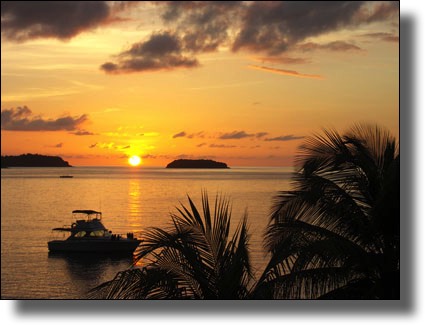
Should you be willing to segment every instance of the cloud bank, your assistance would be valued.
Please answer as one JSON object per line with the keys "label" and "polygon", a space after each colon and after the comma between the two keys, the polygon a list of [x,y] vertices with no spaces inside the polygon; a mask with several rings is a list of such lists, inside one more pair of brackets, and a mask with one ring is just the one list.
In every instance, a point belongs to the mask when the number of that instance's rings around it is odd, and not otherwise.
{"label": "cloud bank", "polygon": [[103,63],[100,68],[107,73],[124,73],[148,71],[163,70],[168,70],[178,68],[190,68],[197,67],[199,63],[196,58],[186,55],[181,43],[181,39],[176,35],[170,32],[163,32],[151,35],[147,41],[133,44],[130,49],[122,52],[118,54],[116,63],[110,62]]}
{"label": "cloud bank", "polygon": [[106,1],[1,1],[1,23],[2,35],[9,40],[20,42],[38,38],[54,38],[64,40],[68,40],[83,32],[111,22],[119,20],[117,13],[125,7],[123,4],[110,4]]}
{"label": "cloud bank", "polygon": [[[305,58],[285,56],[289,52],[334,51],[362,51],[359,46],[343,40],[337,40],[324,44],[319,44],[309,41],[312,38],[377,22],[387,22],[398,23],[399,9],[399,1],[255,1],[250,2],[236,1],[177,1],[147,2],[71,1],[3,1],[1,5],[1,18],[2,36],[9,40],[21,42],[39,38],[54,38],[62,40],[68,40],[80,34],[124,19],[120,16],[123,11],[130,7],[154,6],[159,12],[162,21],[168,30],[158,30],[115,55],[108,61],[100,65],[100,69],[107,74],[141,73],[152,71],[196,68],[201,65],[198,59],[199,54],[216,51],[223,47],[228,48],[235,52],[246,51],[262,55],[279,64],[300,64],[310,62]],[[382,32],[367,36],[381,41],[398,42],[398,35]],[[300,76],[299,72],[295,74],[285,73],[289,76]]]}
{"label": "cloud bank", "polygon": [[78,117],[74,117],[68,116],[55,119],[44,119],[39,116],[33,116],[32,112],[26,105],[21,107],[6,109],[1,112],[1,129],[11,131],[63,131],[61,130],[72,131],[77,130],[79,126],[88,120],[86,113]]}
{"label": "cloud bank", "polygon": [[[237,1],[177,2],[154,2],[162,13],[161,17],[166,26],[171,26],[173,31],[158,31],[151,34],[148,38],[134,44],[128,49],[116,55],[116,60],[103,63],[100,68],[105,72],[113,74],[175,69],[180,68],[194,68],[200,66],[196,55],[202,53],[216,51],[222,46],[236,52],[241,50],[265,54],[277,62],[279,56],[282,64],[296,64],[305,63],[309,59],[283,56],[286,52],[306,52],[315,50],[338,51],[360,51],[361,47],[343,40],[338,40],[324,44],[318,44],[306,41],[313,37],[380,21],[397,21],[399,13],[399,3],[388,1],[381,2],[359,1],[264,1],[242,2]],[[286,75],[299,76],[299,73]]]}

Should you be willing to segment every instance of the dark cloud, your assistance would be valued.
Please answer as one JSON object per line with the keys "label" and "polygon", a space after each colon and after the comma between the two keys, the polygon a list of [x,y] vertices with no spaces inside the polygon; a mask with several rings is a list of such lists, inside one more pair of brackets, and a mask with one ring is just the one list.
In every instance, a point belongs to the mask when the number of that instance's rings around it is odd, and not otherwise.
{"label": "dark cloud", "polygon": [[181,46],[180,41],[177,36],[168,32],[164,32],[162,33],[154,34],[145,42],[137,43],[133,44],[129,50],[124,52],[119,55],[124,56],[129,55],[132,56],[164,56],[173,53],[177,53],[181,52]]}
{"label": "dark cloud", "polygon": [[392,42],[399,42],[399,36],[396,35],[392,33],[380,32],[376,32],[378,33],[371,33],[360,35],[363,37],[371,38],[374,39],[378,39],[383,41]]}
{"label": "dark cloud", "polygon": [[[243,3],[242,1],[165,1],[158,4],[165,5],[162,17],[165,21],[171,22],[181,20],[194,20],[200,23],[205,23],[209,21],[211,16],[213,16],[218,13],[225,14],[235,9],[238,10]],[[189,18],[186,17],[188,13]]]}
{"label": "dark cloud", "polygon": [[398,20],[399,15],[399,11],[400,1],[377,1],[375,2],[365,2],[366,4],[361,7],[359,11],[354,18],[355,22],[360,23],[369,23],[386,20],[391,18],[395,18]]}
{"label": "dark cloud", "polygon": [[178,36],[169,32],[160,32],[162,33],[152,34],[148,40],[146,41],[133,44],[130,49],[122,52],[117,57],[117,63],[107,62],[101,65],[99,68],[107,73],[125,73],[149,71],[162,70],[169,70],[179,68],[190,68],[197,67],[199,63],[196,58],[190,57],[185,54]]}
{"label": "dark cloud", "polygon": [[171,1],[155,3],[163,9],[162,19],[167,23],[173,23],[175,32],[162,31],[158,33],[153,33],[148,40],[133,44],[130,49],[119,54],[116,62],[106,62],[99,68],[108,73],[124,73],[163,70],[170,70],[178,68],[194,68],[199,66],[199,62],[193,55],[197,53],[216,51],[220,45],[228,41],[228,30],[234,22],[233,11],[241,8],[240,2],[201,2],[178,2]]}
{"label": "dark cloud", "polygon": [[324,44],[319,44],[311,42],[301,44],[296,47],[297,49],[302,51],[304,52],[318,50],[340,51],[344,52],[349,51],[362,51],[362,49],[356,45],[342,41],[335,41]]}
{"label": "dark cloud", "polygon": [[253,134],[249,134],[244,131],[232,131],[234,132],[226,133],[225,133],[220,136],[219,135],[219,139],[225,139],[223,140],[232,139],[240,139],[245,138],[252,137],[255,135]]}
{"label": "dark cloud", "polygon": [[123,6],[112,7],[105,1],[1,1],[1,23],[2,35],[10,40],[21,41],[38,38],[55,38],[67,40],[77,35],[82,32],[95,28],[101,25],[119,19],[114,16],[115,11],[123,8]]}
{"label": "dark cloud", "polygon": [[206,1],[190,2],[172,1],[166,3],[165,10],[163,16],[164,22],[173,22],[177,25],[177,29],[183,34],[182,38],[185,50],[196,53],[199,52],[207,52],[217,50],[220,45],[228,42],[228,30],[235,24],[235,17],[240,16],[240,12],[245,8],[244,2],[236,1]]}
{"label": "dark cloud", "polygon": [[33,116],[31,110],[26,106],[13,108],[1,111],[1,129],[12,131],[57,131],[64,130],[71,131],[75,130],[88,119],[87,115],[82,115],[79,117],[74,117],[68,116],[55,119],[44,119],[38,116]]}
{"label": "dark cloud", "polygon": [[266,138],[265,141],[288,141],[302,139],[305,137],[303,136],[295,136],[291,134],[291,135],[280,136],[278,137],[270,138]]}
{"label": "dark cloud", "polygon": [[78,136],[86,136],[93,135],[95,134],[91,132],[86,130],[78,130],[74,132],[71,133]]}
{"label": "dark cloud", "polygon": [[234,51],[244,50],[265,53],[269,56],[263,61],[285,64],[302,64],[311,62],[304,58],[281,56],[282,53],[289,51],[310,51],[314,50],[347,51],[360,51],[359,46],[342,41],[337,41],[326,44],[305,43],[309,38],[378,21],[397,20],[399,12],[398,2],[336,1],[254,1],[250,2],[228,1],[175,1],[154,2],[162,12],[162,19],[173,32],[163,31],[154,33],[146,40],[133,44],[130,49],[122,52],[115,57],[115,61],[106,62],[99,67],[107,73],[113,74],[175,69],[180,68],[194,68],[200,65],[195,55],[206,52],[217,51],[220,46],[230,47]]}
{"label": "dark cloud", "polygon": [[202,147],[208,144],[206,143],[201,143],[196,146],[198,147]]}
{"label": "dark cloud", "polygon": [[183,132],[180,132],[172,136],[174,137],[171,138],[185,137],[186,136],[186,132],[182,131]]}
{"label": "dark cloud", "polygon": [[90,144],[89,148],[95,148],[97,145],[97,143],[95,143],[91,145]]}
{"label": "dark cloud", "polygon": [[398,3],[385,2],[379,3],[356,1],[297,1],[263,2],[257,1],[248,6],[246,12],[242,18],[242,24],[233,46],[234,51],[242,49],[254,51],[263,51],[275,55],[291,49],[308,38],[345,28],[356,26],[365,23],[369,23],[398,17],[399,10]]}

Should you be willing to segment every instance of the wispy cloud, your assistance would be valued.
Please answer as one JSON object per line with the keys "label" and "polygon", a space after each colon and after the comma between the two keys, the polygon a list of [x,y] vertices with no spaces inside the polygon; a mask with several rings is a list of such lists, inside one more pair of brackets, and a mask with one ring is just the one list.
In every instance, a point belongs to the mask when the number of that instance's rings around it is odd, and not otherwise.
{"label": "wispy cloud", "polygon": [[378,32],[374,33],[368,33],[360,35],[362,37],[376,39],[388,42],[399,42],[399,36],[392,33],[382,32]]}
{"label": "wispy cloud", "polygon": [[301,51],[306,52],[318,50],[325,50],[337,52],[358,51],[363,51],[361,48],[354,44],[343,41],[334,41],[329,43],[321,44],[311,42],[300,44],[295,48]]}
{"label": "wispy cloud", "polygon": [[78,136],[86,136],[95,135],[94,133],[86,130],[78,130],[74,132],[71,133]]}
{"label": "wispy cloud", "polygon": [[293,70],[289,70],[274,68],[264,66],[252,65],[248,65],[249,68],[263,71],[282,75],[295,77],[299,78],[303,78],[316,79],[322,80],[325,78],[324,77],[320,75],[310,74],[306,74],[298,72]]}
{"label": "wispy cloud", "polygon": [[174,138],[185,137],[190,139],[197,138],[204,138],[205,136],[205,135],[204,131],[202,131],[194,133],[189,133],[191,134],[184,132],[186,131],[183,131],[173,135],[172,138]]}
{"label": "wispy cloud", "polygon": [[255,135],[253,134],[249,134],[244,131],[232,131],[234,132],[226,133],[225,133],[218,137],[220,139],[226,140],[231,139],[241,139],[245,138],[252,137]]}
{"label": "wispy cloud", "polygon": [[292,135],[287,135],[281,136],[270,138],[266,138],[265,141],[288,141],[302,139],[305,137],[303,136],[295,136],[291,134]]}
{"label": "wispy cloud", "polygon": [[210,144],[209,147],[212,148],[233,148],[237,147],[235,145],[231,145],[217,144]]}
{"label": "wispy cloud", "polygon": [[[231,140],[231,139],[235,140],[247,138],[255,138],[260,139],[269,134],[266,132],[249,133],[243,130],[239,130],[241,131],[224,132],[212,134],[208,134],[203,131],[191,133],[189,133],[182,131],[173,135],[172,138],[177,138],[184,137],[190,139],[203,139],[205,138],[223,140]],[[206,143],[202,143],[198,146],[206,145]]]}
{"label": "wispy cloud", "polygon": [[185,137],[187,135],[186,132],[182,131],[183,132],[180,132],[176,134],[175,134],[171,137],[173,138]]}

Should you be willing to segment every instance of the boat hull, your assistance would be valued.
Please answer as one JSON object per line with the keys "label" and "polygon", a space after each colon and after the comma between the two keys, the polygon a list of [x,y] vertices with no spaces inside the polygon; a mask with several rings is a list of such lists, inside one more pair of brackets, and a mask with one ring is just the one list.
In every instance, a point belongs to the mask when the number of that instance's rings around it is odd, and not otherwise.
{"label": "boat hull", "polygon": [[50,252],[70,252],[93,253],[132,253],[137,247],[141,241],[136,239],[132,240],[123,239],[121,240],[86,240],[55,240],[48,242],[48,248]]}

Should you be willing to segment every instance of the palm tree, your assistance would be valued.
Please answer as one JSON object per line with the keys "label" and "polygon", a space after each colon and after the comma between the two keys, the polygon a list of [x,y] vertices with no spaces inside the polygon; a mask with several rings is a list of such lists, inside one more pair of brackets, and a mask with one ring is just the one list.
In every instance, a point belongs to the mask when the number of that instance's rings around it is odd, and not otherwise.
{"label": "palm tree", "polygon": [[399,299],[400,295],[399,269],[400,255],[400,161],[397,142],[388,132],[376,126],[366,125],[356,125],[348,132],[342,135],[335,131],[324,131],[324,135],[318,135],[308,138],[300,150],[297,162],[301,168],[293,176],[293,190],[281,192],[276,198],[266,236],[266,247],[271,253],[271,259],[255,289],[258,298],[265,297],[301,299]]}
{"label": "palm tree", "polygon": [[136,253],[136,262],[141,261],[143,266],[118,273],[114,279],[99,286],[89,292],[89,298],[118,299],[243,299],[248,297],[250,283],[252,279],[251,268],[248,251],[248,235],[245,215],[231,238],[229,237],[231,212],[228,199],[216,197],[213,213],[210,208],[207,193],[202,193],[202,216],[189,196],[189,207],[182,206],[178,209],[178,214],[171,214],[172,224],[168,229],[152,228],[144,234],[143,240]]}

